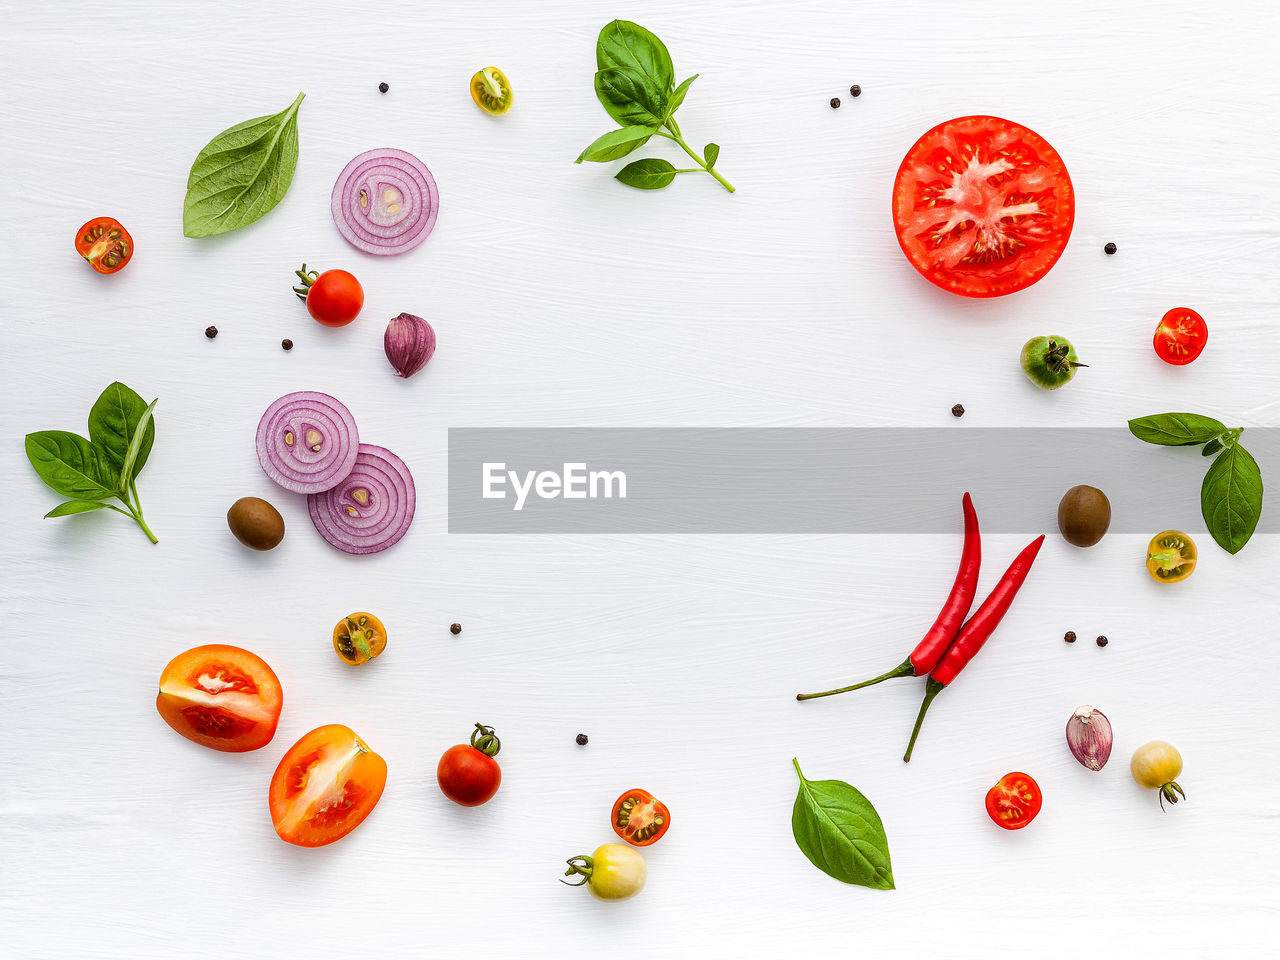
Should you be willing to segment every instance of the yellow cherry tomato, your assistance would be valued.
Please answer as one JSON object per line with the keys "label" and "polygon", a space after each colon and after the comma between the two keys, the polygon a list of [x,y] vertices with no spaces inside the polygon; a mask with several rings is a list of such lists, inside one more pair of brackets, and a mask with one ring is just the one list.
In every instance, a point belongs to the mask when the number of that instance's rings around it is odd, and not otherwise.
{"label": "yellow cherry tomato", "polygon": [[481,69],[472,76],[470,86],[471,96],[476,105],[486,112],[495,115],[505,114],[511,107],[513,100],[513,94],[509,83],[502,71],[495,67],[491,66]]}
{"label": "yellow cherry tomato", "polygon": [[567,861],[569,867],[565,876],[579,876],[578,882],[562,881],[574,885],[586,884],[590,893],[599,900],[611,902],[626,900],[640,892],[645,883],[647,872],[645,860],[636,848],[624,844],[610,843],[599,846],[591,856],[578,856]]}
{"label": "yellow cherry tomato", "polygon": [[1165,799],[1174,804],[1186,796],[1176,779],[1182,772],[1183,762],[1179,751],[1169,743],[1162,741],[1151,741],[1138,748],[1131,758],[1131,773],[1135,781],[1144,788],[1159,790],[1162,809]]}
{"label": "yellow cherry tomato", "polygon": [[346,616],[336,624],[333,633],[333,646],[339,657],[348,664],[357,665],[363,664],[378,656],[385,650],[387,643],[387,635],[384,625],[377,617],[367,612],[359,611]]}
{"label": "yellow cherry tomato", "polygon": [[1197,549],[1193,540],[1187,534],[1174,530],[1169,530],[1156,535],[1149,543],[1147,553],[1147,569],[1152,578],[1161,583],[1175,583],[1187,579],[1195,569],[1197,560]]}

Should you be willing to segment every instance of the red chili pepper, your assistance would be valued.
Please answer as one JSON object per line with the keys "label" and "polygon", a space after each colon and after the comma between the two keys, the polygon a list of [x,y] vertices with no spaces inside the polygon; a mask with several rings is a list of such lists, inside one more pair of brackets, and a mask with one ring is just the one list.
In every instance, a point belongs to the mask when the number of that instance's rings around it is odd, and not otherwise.
{"label": "red chili pepper", "polygon": [[1043,534],[1031,543],[1016,557],[989,596],[960,630],[954,641],[934,668],[927,682],[925,695],[903,761],[909,761],[926,713],[934,698],[950,684],[982,647],[1004,617],[1025,580],[1045,538]]}
{"label": "red chili pepper", "polygon": [[975,595],[981,559],[980,530],[970,496],[966,491],[962,499],[965,537],[961,560],[951,591],[932,627],[904,662],[890,671],[873,679],[825,692],[797,695],[797,701],[833,695],[876,684],[885,680],[899,677],[924,675],[934,668],[947,650],[961,626]]}

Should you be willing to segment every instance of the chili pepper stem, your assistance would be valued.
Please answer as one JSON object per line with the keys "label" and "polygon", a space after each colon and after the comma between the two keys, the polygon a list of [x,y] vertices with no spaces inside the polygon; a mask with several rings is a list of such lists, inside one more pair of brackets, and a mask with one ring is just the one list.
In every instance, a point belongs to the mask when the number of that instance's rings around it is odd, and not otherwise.
{"label": "chili pepper stem", "polygon": [[843,687],[822,692],[797,694],[796,699],[801,701],[829,696],[851,691],[876,684],[889,679],[915,675],[915,669],[910,658],[893,669],[875,678]]}
{"label": "chili pepper stem", "polygon": [[926,713],[935,697],[946,687],[931,677],[927,682],[925,695],[911,735],[909,743],[903,758],[904,762],[909,762]]}

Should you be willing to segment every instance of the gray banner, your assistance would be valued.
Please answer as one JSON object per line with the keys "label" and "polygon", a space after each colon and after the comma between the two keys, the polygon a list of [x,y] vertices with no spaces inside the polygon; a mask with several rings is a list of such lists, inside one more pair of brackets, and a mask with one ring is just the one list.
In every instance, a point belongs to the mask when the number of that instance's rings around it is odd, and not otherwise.
{"label": "gray banner", "polygon": [[[677,533],[723,534],[944,533],[959,529],[961,493],[971,491],[984,532],[1034,535],[1055,529],[1059,498],[1074,484],[1087,484],[1103,489],[1112,504],[1111,532],[1152,534],[1168,528],[1205,532],[1200,507],[1200,484],[1211,461],[1197,447],[1160,447],[1141,442],[1125,429],[1037,428],[957,429],[866,428],[546,428],[542,429],[458,428],[449,429],[449,532],[486,534]],[[1240,440],[1259,463],[1264,480],[1280,475],[1280,429],[1248,428]],[[1280,531],[1280,514],[1263,509],[1257,532]]]}

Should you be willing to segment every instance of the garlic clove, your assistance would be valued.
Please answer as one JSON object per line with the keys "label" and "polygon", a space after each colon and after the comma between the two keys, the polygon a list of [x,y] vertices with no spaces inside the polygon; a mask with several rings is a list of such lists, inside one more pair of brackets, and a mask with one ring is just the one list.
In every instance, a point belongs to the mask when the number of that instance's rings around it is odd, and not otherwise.
{"label": "garlic clove", "polygon": [[384,349],[387,357],[397,375],[406,379],[421,370],[433,356],[436,345],[436,338],[433,328],[425,319],[403,312],[389,322],[384,335]]}
{"label": "garlic clove", "polygon": [[1066,740],[1073,756],[1086,768],[1099,772],[1109,759],[1113,743],[1113,734],[1109,720],[1103,713],[1089,704],[1076,709],[1066,725]]}

